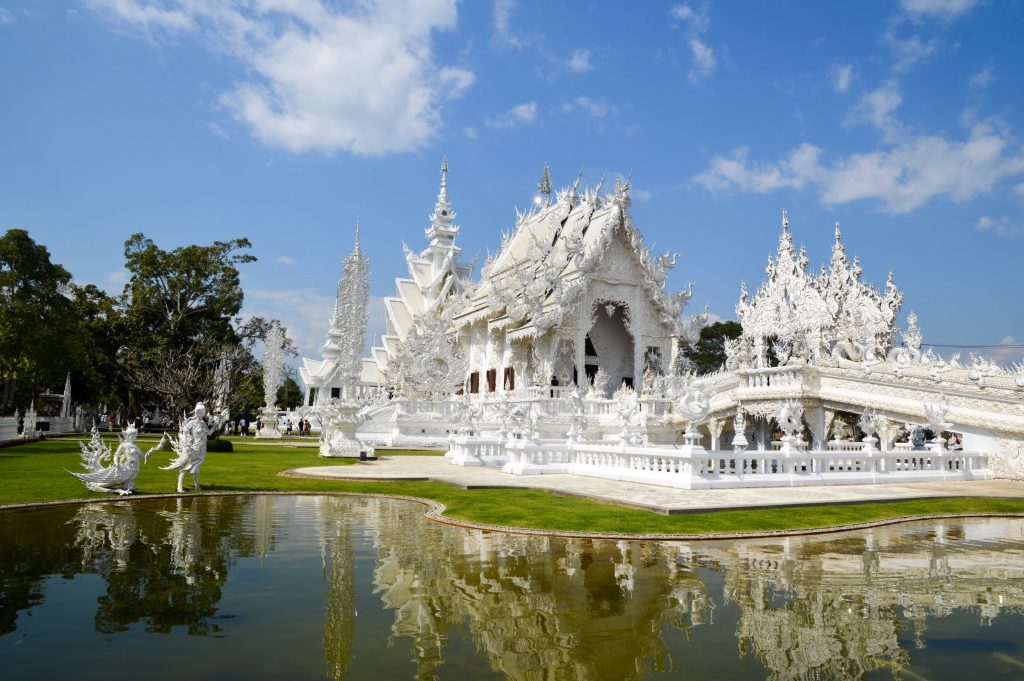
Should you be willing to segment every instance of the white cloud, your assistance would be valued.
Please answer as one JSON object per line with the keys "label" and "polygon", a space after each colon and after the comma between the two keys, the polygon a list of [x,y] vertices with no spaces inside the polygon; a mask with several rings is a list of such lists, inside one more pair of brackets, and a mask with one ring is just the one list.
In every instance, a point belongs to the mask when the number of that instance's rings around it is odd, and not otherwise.
{"label": "white cloud", "polygon": [[896,73],[904,73],[908,71],[914,66],[930,58],[937,53],[941,43],[939,39],[934,37],[925,41],[919,34],[903,38],[896,35],[896,26],[892,25],[887,29],[883,36],[883,43],[890,51],[894,60],[892,68]]}
{"label": "white cloud", "polygon": [[906,12],[913,17],[918,18],[924,17],[951,20],[965,13],[979,4],[980,0],[901,0],[901,5]]}
{"label": "white cloud", "polygon": [[129,275],[128,271],[122,268],[109,272],[106,278],[107,283],[117,288],[118,292],[129,281]]}
{"label": "white cloud", "polygon": [[366,0],[349,7],[320,0],[265,0],[260,3],[220,3],[189,0],[165,0],[159,4],[140,0],[87,0],[101,15],[121,25],[133,27],[148,35],[190,33],[199,37],[207,48],[241,61],[250,75],[221,96],[220,103],[262,143],[294,152],[321,151],[329,153],[343,151],[370,156],[420,149],[437,135],[443,124],[441,114],[446,100],[457,97],[474,82],[474,74],[460,67],[436,65],[431,48],[433,32],[454,29],[457,18],[455,0]]}
{"label": "white cloud", "polygon": [[3,8],[0,8],[0,25],[11,23],[13,21],[13,17],[9,11]]}
{"label": "white cloud", "polygon": [[853,78],[853,65],[836,63],[831,67],[831,74],[834,90],[838,93],[843,94],[847,94]]}
{"label": "white cloud", "polygon": [[488,127],[499,128],[512,128],[531,123],[535,120],[537,113],[537,106],[536,102],[530,101],[515,106],[506,112],[496,116],[487,117],[484,122]]}
{"label": "white cloud", "polygon": [[1022,182],[1017,184],[1013,187],[1012,192],[1018,199],[1024,199],[1024,182]]}
{"label": "white cloud", "polygon": [[868,123],[874,126],[884,133],[887,138],[893,138],[899,134],[902,126],[892,115],[902,102],[902,98],[898,83],[890,79],[875,90],[865,94],[847,115],[845,124]]}
{"label": "white cloud", "polygon": [[1024,235],[1024,227],[1012,224],[1009,218],[1005,216],[994,219],[988,216],[982,216],[978,221],[974,227],[979,231],[984,231],[991,232],[999,236],[1019,236]]}
{"label": "white cloud", "polygon": [[806,186],[816,187],[824,204],[835,205],[858,200],[880,201],[884,211],[896,214],[909,212],[938,197],[959,201],[965,201],[989,192],[997,182],[1024,173],[1024,150],[1014,146],[1011,136],[986,122],[974,124],[965,140],[950,140],[940,136],[906,136],[887,148],[836,159],[830,166],[821,163],[822,149],[809,144],[802,144],[777,163],[749,162],[747,148],[736,149],[729,157],[715,156],[708,169],[693,179],[710,192],[733,190],[762,194],[782,188],[802,189]]}
{"label": "white cloud", "polygon": [[968,84],[971,89],[980,89],[986,87],[992,83],[995,79],[994,72],[990,66],[983,69],[971,77]]}
{"label": "white cloud", "polygon": [[285,255],[279,255],[275,260],[275,262],[285,265],[289,267],[296,267],[298,263],[295,259],[289,256]]}
{"label": "white cloud", "polygon": [[522,49],[537,41],[537,37],[532,35],[526,35],[515,32],[512,28],[511,17],[518,4],[518,0],[495,0],[493,8],[493,14],[494,30],[492,38],[492,43],[500,47],[510,47],[516,49]]}
{"label": "white cloud", "polygon": [[634,199],[643,202],[648,202],[652,197],[652,192],[644,189],[634,187],[630,191],[630,196]]}
{"label": "white cloud", "polygon": [[789,156],[778,163],[748,163],[749,149],[745,147],[735,149],[729,157],[715,157],[712,161],[709,169],[695,177],[696,182],[712,193],[734,189],[745,192],[756,193],[766,193],[782,188],[800,189],[810,182],[816,180],[821,171],[819,160],[822,152],[820,148],[805,143],[790,152]]}
{"label": "white cloud", "polygon": [[708,30],[709,24],[709,19],[707,15],[706,9],[695,10],[685,3],[674,7],[670,11],[670,15],[677,20],[683,23],[691,25],[695,31],[702,33]]}
{"label": "white cloud", "polygon": [[584,111],[594,118],[603,118],[611,114],[618,114],[618,108],[603,99],[594,100],[586,96],[579,96],[571,101],[564,102],[561,106],[562,111],[569,113],[575,110],[579,110]]}
{"label": "white cloud", "polygon": [[710,21],[706,8],[694,9],[687,4],[680,4],[670,9],[670,16],[685,26],[688,34],[688,45],[690,49],[693,62],[689,77],[692,82],[697,82],[712,75],[717,65],[717,61],[713,49],[700,36],[708,31]]}
{"label": "white cloud", "polygon": [[474,126],[464,127],[464,133],[467,139],[477,139],[478,135],[478,131]]}
{"label": "white cloud", "polygon": [[140,29],[148,33],[156,31],[180,32],[190,30],[195,27],[192,19],[185,8],[167,9],[156,3],[149,3],[138,0],[85,0],[91,9],[113,21]]}
{"label": "white cloud", "polygon": [[568,70],[577,73],[585,72],[591,69],[590,58],[590,51],[585,49],[576,49],[567,63]]}

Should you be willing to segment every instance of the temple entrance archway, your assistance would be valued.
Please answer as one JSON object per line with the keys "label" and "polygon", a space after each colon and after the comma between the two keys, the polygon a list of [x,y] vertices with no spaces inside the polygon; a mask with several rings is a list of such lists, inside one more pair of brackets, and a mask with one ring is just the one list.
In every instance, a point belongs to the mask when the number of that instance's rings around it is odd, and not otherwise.
{"label": "temple entrance archway", "polygon": [[594,304],[593,324],[586,337],[589,342],[588,355],[591,346],[596,355],[587,357],[587,364],[596,365],[607,373],[609,379],[606,388],[607,397],[624,384],[632,388],[635,384],[634,368],[634,339],[629,329],[629,312],[627,306],[621,302],[599,301]]}

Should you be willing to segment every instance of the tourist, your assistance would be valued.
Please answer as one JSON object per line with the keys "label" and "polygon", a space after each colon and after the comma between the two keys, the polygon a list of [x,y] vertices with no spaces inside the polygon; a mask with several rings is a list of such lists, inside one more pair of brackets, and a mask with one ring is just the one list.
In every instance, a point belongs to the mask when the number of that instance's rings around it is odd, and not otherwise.
{"label": "tourist", "polygon": [[292,421],[289,419],[286,424],[286,434],[289,438],[292,435],[293,425]]}
{"label": "tourist", "polygon": [[255,423],[255,428],[257,433],[262,430],[263,430],[263,423],[261,418],[257,418],[256,425]]}
{"label": "tourist", "polygon": [[241,430],[241,437],[245,437],[248,433],[247,426],[247,421],[244,416],[239,419],[238,424]]}

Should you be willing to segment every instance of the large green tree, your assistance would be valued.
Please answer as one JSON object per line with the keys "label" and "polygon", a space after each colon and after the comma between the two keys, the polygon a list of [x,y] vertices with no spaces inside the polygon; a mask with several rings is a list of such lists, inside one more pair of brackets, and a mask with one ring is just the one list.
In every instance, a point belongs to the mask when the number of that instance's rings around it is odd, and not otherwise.
{"label": "large green tree", "polygon": [[256,260],[253,255],[243,252],[252,246],[246,238],[216,242],[209,246],[191,245],[165,251],[142,234],[135,234],[125,242],[125,266],[131,275],[123,295],[127,344],[124,354],[124,364],[134,390],[143,404],[155,404],[179,413],[199,399],[213,399],[227,387],[229,396],[239,379],[252,373],[254,364],[251,351],[252,335],[258,336],[263,327],[258,323],[244,326],[234,317],[240,312],[244,297],[240,284],[238,266]]}
{"label": "large green tree", "polygon": [[74,306],[68,295],[71,275],[64,267],[51,261],[49,251],[42,245],[35,242],[24,229],[10,229],[0,239],[0,380],[4,384],[0,401],[7,405],[18,400],[20,407],[46,386],[63,386],[65,374],[71,369],[80,353]]}
{"label": "large green tree", "polygon": [[685,350],[683,354],[692,362],[694,371],[698,374],[704,374],[716,371],[723,367],[726,359],[725,346],[725,340],[738,338],[742,333],[742,327],[737,321],[719,321],[701,329],[699,340],[691,347]]}

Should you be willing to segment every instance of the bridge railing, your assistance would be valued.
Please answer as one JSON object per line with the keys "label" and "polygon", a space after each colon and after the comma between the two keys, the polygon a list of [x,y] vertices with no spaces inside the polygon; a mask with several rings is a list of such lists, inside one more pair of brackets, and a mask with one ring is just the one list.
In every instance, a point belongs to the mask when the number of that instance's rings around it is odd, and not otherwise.
{"label": "bridge railing", "polygon": [[992,477],[987,454],[982,452],[946,451],[874,452],[825,450],[759,451],[706,451],[700,448],[643,447],[614,443],[519,439],[457,437],[452,439],[450,458],[462,465],[503,465],[507,473],[570,473],[686,488],[792,486],[965,479],[984,479]]}

